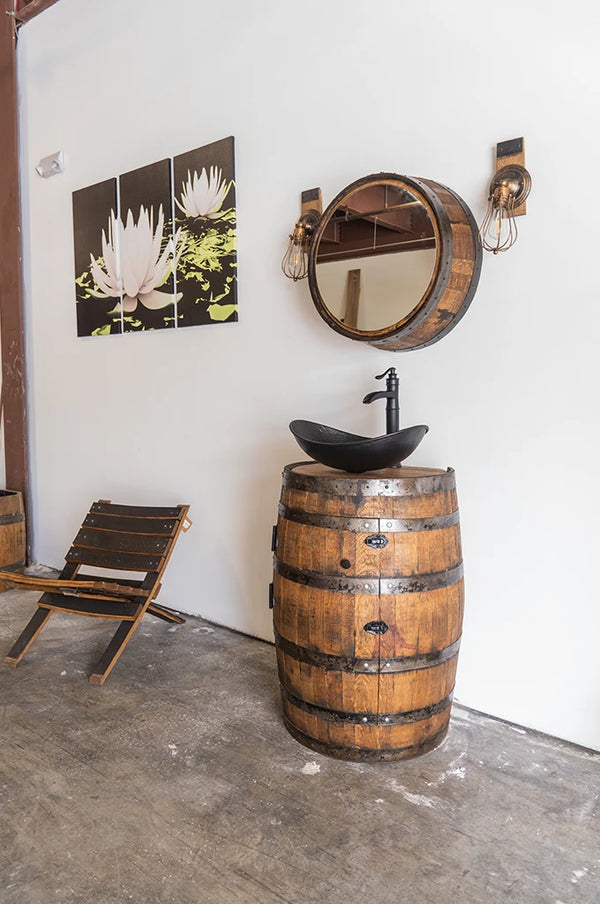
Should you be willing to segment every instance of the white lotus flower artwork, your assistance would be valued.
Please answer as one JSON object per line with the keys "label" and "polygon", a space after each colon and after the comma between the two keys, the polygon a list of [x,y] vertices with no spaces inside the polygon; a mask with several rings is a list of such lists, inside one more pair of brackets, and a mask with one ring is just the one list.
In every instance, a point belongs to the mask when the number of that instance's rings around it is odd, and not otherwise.
{"label": "white lotus flower artwork", "polygon": [[172,292],[159,290],[176,267],[183,246],[178,247],[181,229],[167,241],[162,251],[164,222],[163,208],[161,204],[155,230],[153,206],[148,210],[141,205],[137,223],[134,222],[133,211],[128,210],[125,225],[111,210],[108,226],[108,239],[102,230],[102,252],[103,266],[91,255],[91,273],[99,291],[90,290],[90,294],[98,298],[119,298],[119,303],[115,310],[120,310],[121,306],[126,313],[133,313],[139,304],[150,310],[157,310],[167,306],[176,300]]}
{"label": "white lotus flower artwork", "polygon": [[200,176],[194,170],[193,178],[189,169],[187,183],[182,183],[181,203],[176,197],[175,201],[179,208],[186,216],[191,218],[204,217],[212,219],[219,218],[223,213],[221,209],[224,201],[231,187],[232,182],[227,183],[222,177],[222,170],[212,165],[208,174],[203,166]]}

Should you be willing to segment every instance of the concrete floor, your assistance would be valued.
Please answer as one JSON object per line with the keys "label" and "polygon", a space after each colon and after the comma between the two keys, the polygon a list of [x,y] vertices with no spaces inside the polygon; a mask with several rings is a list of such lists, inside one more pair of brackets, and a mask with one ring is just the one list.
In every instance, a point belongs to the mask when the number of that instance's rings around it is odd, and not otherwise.
{"label": "concrete floor", "polygon": [[[86,678],[115,626],[98,620],[55,614],[16,671],[0,667],[0,904],[108,904],[131,901],[140,904],[416,904],[423,902],[474,904],[567,904],[600,902],[600,756],[454,706],[450,734],[439,749],[419,759],[389,764],[353,764],[322,757],[297,744],[281,726],[274,647],[193,618],[176,629],[148,616],[103,688],[90,685]],[[13,591],[0,595],[0,658],[4,656],[33,611],[36,594]]]}

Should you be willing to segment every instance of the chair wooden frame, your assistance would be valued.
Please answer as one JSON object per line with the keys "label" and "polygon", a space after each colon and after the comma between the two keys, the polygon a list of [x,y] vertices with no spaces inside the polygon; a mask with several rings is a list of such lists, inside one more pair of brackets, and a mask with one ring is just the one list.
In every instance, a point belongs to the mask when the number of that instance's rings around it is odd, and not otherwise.
{"label": "chair wooden frame", "polygon": [[[16,667],[54,611],[119,620],[120,625],[89,679],[92,684],[103,684],[146,613],[166,621],[180,624],[186,621],[177,613],[154,602],[161,588],[161,579],[180,533],[191,526],[187,504],[171,508],[119,505],[101,499],[93,504],[65,558],[66,563],[59,577],[48,579],[0,571],[0,578],[15,587],[43,591],[35,613],[3,661],[7,666]],[[143,580],[103,578],[79,572],[82,565],[128,572],[145,572]]]}

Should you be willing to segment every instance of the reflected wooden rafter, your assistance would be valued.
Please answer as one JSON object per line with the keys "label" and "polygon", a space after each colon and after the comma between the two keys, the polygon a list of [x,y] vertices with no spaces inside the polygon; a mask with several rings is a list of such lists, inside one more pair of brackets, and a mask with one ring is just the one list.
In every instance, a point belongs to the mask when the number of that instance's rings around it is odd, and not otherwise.
{"label": "reflected wooden rafter", "polygon": [[346,297],[346,304],[344,322],[347,326],[356,329],[358,326],[359,306],[361,287],[361,269],[350,269],[347,274]]}

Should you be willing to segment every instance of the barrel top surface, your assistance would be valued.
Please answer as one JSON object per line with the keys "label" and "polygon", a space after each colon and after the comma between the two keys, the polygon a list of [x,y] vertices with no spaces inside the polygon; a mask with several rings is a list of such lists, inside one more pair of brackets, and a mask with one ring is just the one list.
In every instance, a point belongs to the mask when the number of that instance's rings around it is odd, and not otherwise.
{"label": "barrel top surface", "polygon": [[407,467],[392,468],[360,473],[352,473],[334,469],[312,461],[303,461],[286,465],[283,471],[282,482],[284,490],[291,489],[335,496],[417,496],[452,490],[455,486],[455,474],[452,468],[444,469]]}
{"label": "barrel top surface", "polygon": [[311,477],[319,477],[334,478],[338,480],[377,479],[384,480],[401,479],[410,479],[447,474],[446,469],[405,466],[397,468],[389,468],[373,471],[355,473],[338,470],[313,461],[288,464],[285,469],[293,470],[295,474]]}

